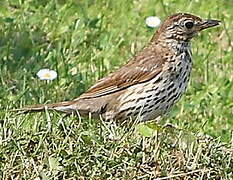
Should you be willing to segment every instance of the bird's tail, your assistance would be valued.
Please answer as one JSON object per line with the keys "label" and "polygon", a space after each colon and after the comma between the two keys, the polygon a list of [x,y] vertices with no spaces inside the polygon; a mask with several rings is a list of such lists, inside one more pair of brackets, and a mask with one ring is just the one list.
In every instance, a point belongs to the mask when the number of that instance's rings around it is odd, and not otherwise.
{"label": "bird's tail", "polygon": [[73,101],[66,101],[62,102],[49,104],[40,104],[27,107],[23,108],[15,109],[12,111],[17,112],[19,113],[17,114],[23,114],[33,112],[39,112],[47,110],[53,110],[55,111],[64,113],[69,114],[73,113],[77,111],[75,104]]}

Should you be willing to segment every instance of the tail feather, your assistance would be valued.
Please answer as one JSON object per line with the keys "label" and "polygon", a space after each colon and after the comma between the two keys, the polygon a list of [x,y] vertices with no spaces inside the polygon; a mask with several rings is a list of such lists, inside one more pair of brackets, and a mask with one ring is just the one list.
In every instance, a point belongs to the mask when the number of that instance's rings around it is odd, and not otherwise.
{"label": "tail feather", "polygon": [[39,112],[47,110],[52,110],[64,113],[70,114],[77,111],[75,106],[73,105],[74,103],[70,101],[67,101],[63,102],[48,104],[40,104],[27,107],[16,109],[12,110],[15,112],[18,112],[18,114],[24,114],[32,112]]}
{"label": "tail feather", "polygon": [[107,101],[94,101],[91,99],[78,99],[78,98],[73,100],[49,104],[43,104],[35,105],[23,108],[11,110],[18,113],[16,114],[24,114],[32,112],[39,112],[47,110],[55,111],[65,113],[69,115],[70,114],[76,114],[79,116],[85,117],[89,117],[90,115],[95,118],[99,118],[100,116],[106,112]]}

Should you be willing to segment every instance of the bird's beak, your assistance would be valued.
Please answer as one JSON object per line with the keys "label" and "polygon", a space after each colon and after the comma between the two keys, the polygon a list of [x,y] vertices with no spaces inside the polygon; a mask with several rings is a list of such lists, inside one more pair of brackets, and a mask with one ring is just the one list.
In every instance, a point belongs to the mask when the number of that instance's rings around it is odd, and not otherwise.
{"label": "bird's beak", "polygon": [[200,30],[201,30],[212,27],[219,25],[220,25],[221,21],[217,20],[206,19],[208,20],[203,20],[200,25]]}

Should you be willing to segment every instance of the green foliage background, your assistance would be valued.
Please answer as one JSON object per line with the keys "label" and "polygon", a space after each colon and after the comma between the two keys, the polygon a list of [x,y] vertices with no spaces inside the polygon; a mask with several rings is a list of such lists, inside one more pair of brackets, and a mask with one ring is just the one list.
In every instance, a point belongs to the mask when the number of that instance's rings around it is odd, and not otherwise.
{"label": "green foliage background", "polygon": [[[66,179],[74,177],[110,178],[118,165],[127,172],[129,167],[114,157],[110,163],[109,156],[102,153],[103,147],[108,146],[106,152],[111,153],[113,148],[120,149],[126,145],[132,149],[143,148],[141,144],[143,137],[134,128],[130,134],[127,128],[117,127],[114,131],[116,136],[126,136],[122,144],[108,141],[108,125],[106,130],[101,123],[94,120],[78,120],[74,117],[63,119],[61,115],[55,113],[49,114],[47,113],[17,116],[9,110],[32,104],[55,102],[72,99],[78,96],[98,79],[113,71],[123,64],[146,44],[154,33],[154,29],[147,28],[144,21],[147,16],[155,15],[163,19],[176,12],[188,12],[206,18],[212,18],[222,20],[222,25],[204,32],[193,40],[193,51],[194,65],[191,82],[186,94],[167,117],[162,121],[175,124],[180,128],[191,134],[207,134],[232,148],[233,138],[233,64],[232,37],[233,1],[229,0],[216,1],[184,0],[120,0],[116,1],[106,0],[39,0],[1,0],[0,5],[0,120],[0,162],[1,175],[5,178],[9,177],[34,178],[39,176],[43,178],[62,178]],[[35,74],[42,68],[55,69],[58,73],[58,78],[51,82],[40,81]],[[230,177],[230,167],[232,167],[232,156],[227,155],[227,160],[217,165],[222,171],[221,177]],[[130,156],[123,153],[117,156],[129,163],[133,160],[131,173],[141,161],[141,156],[137,157],[135,152]],[[160,159],[160,165],[163,170],[157,177],[167,176],[171,172],[166,163]],[[197,167],[207,167],[206,163],[200,162]],[[158,144],[153,138],[145,142]],[[91,157],[100,158],[98,162],[90,160]],[[126,174],[121,172],[119,176],[127,178]],[[161,154],[170,153],[169,148]],[[130,139],[137,133],[135,140]],[[135,172],[135,177],[142,175]],[[223,159],[219,155],[215,158]],[[62,162],[64,155],[66,161]],[[32,160],[35,165],[31,167]],[[210,158],[207,154],[203,157]],[[165,144],[171,142],[165,140]],[[153,148],[148,152],[154,152]],[[29,165],[28,169],[25,163]]]}

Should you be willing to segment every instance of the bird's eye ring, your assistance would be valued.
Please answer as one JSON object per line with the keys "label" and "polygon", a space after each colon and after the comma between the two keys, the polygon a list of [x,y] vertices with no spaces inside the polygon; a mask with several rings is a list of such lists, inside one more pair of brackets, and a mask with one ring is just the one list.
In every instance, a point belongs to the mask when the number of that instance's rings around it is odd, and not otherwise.
{"label": "bird's eye ring", "polygon": [[191,29],[194,25],[194,23],[190,21],[189,21],[184,24],[187,29]]}

